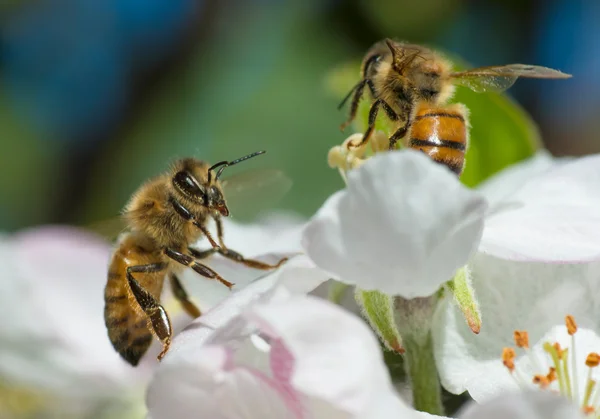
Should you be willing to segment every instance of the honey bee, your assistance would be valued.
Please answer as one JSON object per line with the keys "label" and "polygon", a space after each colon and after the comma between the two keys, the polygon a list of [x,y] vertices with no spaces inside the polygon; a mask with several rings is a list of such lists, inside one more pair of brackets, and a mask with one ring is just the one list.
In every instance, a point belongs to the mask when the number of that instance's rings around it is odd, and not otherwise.
{"label": "honey bee", "polygon": [[[403,43],[385,39],[372,46],[364,57],[361,67],[362,78],[341,102],[339,109],[352,97],[348,119],[341,126],[342,131],[355,117],[366,86],[374,99],[370,108],[367,128],[359,144],[348,144],[348,147],[360,147],[368,141],[374,129],[378,112],[381,107],[389,119],[396,123],[397,127],[389,138],[390,149],[394,149],[397,142],[408,135],[407,146],[424,151],[452,163],[451,169],[458,173],[462,170],[462,161],[459,165],[459,154],[464,155],[467,144],[468,115],[464,106],[445,106],[454,93],[455,85],[462,85],[476,92],[500,92],[510,88],[519,77],[534,78],[563,79],[572,76],[553,69],[532,65],[516,64],[482,67],[459,72],[452,72],[452,64],[439,53],[419,45]],[[445,138],[448,133],[453,139]]]}
{"label": "honey bee", "polygon": [[[285,258],[273,265],[246,258],[224,245],[221,217],[229,216],[229,209],[225,199],[222,184],[219,179],[224,169],[264,153],[259,151],[232,161],[222,161],[211,166],[206,162],[192,158],[181,159],[175,162],[170,171],[146,182],[134,193],[123,214],[129,229],[120,239],[111,259],[105,291],[105,305],[104,316],[109,338],[116,351],[128,362],[135,366],[150,346],[154,335],[162,344],[162,350],[158,357],[160,361],[170,347],[172,330],[168,314],[160,303],[160,297],[164,281],[167,276],[174,295],[189,315],[195,318],[201,315],[201,311],[190,299],[177,275],[185,267],[191,268],[201,276],[218,281],[231,289],[233,284],[200,261],[215,253],[252,268],[267,270],[276,268],[285,262]],[[212,247],[206,251],[189,247],[203,235],[208,239]],[[216,222],[217,243],[207,228],[207,223],[211,218]]]}

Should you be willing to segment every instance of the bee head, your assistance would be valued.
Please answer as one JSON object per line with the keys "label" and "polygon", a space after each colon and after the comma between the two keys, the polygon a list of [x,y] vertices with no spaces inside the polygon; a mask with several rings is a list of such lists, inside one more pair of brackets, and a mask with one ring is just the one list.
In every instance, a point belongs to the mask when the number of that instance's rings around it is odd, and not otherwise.
{"label": "bee head", "polygon": [[397,43],[392,40],[388,38],[385,41],[392,55],[392,68],[399,74],[403,75],[407,69],[413,62],[416,58],[420,57],[420,50],[416,48]]}
{"label": "bee head", "polygon": [[261,151],[230,161],[221,161],[207,168],[208,164],[202,161],[194,159],[186,159],[179,161],[172,179],[172,183],[176,191],[192,202],[201,205],[217,212],[224,216],[228,216],[229,212],[221,185],[219,181],[221,175],[226,168],[251,158],[265,153],[265,151]]}

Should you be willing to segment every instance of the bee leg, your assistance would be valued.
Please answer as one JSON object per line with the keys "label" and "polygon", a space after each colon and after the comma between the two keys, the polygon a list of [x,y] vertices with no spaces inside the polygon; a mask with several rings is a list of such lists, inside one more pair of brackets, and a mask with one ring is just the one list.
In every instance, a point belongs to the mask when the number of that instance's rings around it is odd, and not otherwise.
{"label": "bee leg", "polygon": [[352,148],[359,147],[363,146],[369,139],[375,127],[375,122],[378,114],[379,106],[383,108],[389,118],[393,121],[399,120],[399,115],[392,108],[388,103],[381,99],[377,99],[372,105],[369,112],[368,127],[366,131],[363,136],[362,140],[357,144],[348,143],[348,148]]}
{"label": "bee leg", "polygon": [[207,266],[198,262],[191,256],[180,252],[170,248],[165,248],[164,252],[168,257],[177,262],[185,266],[192,268],[194,271],[203,276],[210,279],[215,279],[222,283],[230,289],[232,288],[234,284],[228,281],[223,278],[216,272]]}
{"label": "bee leg", "polygon": [[407,116],[405,124],[395,132],[392,135],[389,139],[389,150],[394,150],[397,142],[404,137],[407,133],[412,124],[414,119],[412,109],[413,109],[413,105],[411,102],[410,105],[405,108],[404,113]]}
{"label": "bee leg", "polygon": [[205,236],[206,236],[210,243],[214,247],[218,247],[218,244],[215,242],[207,228],[201,223],[196,220],[195,216],[184,206],[172,197],[169,201],[179,215],[186,220],[192,222],[196,227],[200,229]]}
{"label": "bee leg", "polygon": [[158,357],[160,361],[169,349],[171,341],[172,331],[170,320],[167,313],[156,298],[140,285],[138,281],[133,277],[132,273],[144,273],[159,272],[165,269],[167,265],[166,263],[156,263],[152,264],[129,266],[127,269],[127,277],[129,286],[135,299],[149,319],[151,323],[153,332],[163,344],[163,348]]}
{"label": "bee leg", "polygon": [[215,253],[218,253],[225,257],[238,263],[240,263],[251,268],[265,270],[275,269],[279,267],[289,259],[284,257],[275,264],[268,264],[257,260],[244,258],[241,254],[233,250],[226,248],[221,248],[217,249],[215,248],[202,251],[192,248],[188,248],[191,254],[198,259],[203,259]]}
{"label": "bee leg", "polygon": [[[354,87],[344,99],[338,107],[339,110],[348,99],[352,95],[352,100],[348,119],[343,123],[341,124],[340,129],[342,131],[355,119],[358,108],[359,102],[363,95],[363,91],[365,86],[369,81],[368,79],[363,79]],[[353,96],[351,92],[354,92]]]}
{"label": "bee leg", "polygon": [[396,143],[405,136],[408,130],[407,126],[405,126],[409,124],[406,124],[406,125],[398,129],[389,139],[389,149],[394,151]]}
{"label": "bee leg", "polygon": [[217,230],[217,236],[219,244],[222,249],[225,249],[226,247],[224,243],[223,234],[223,227],[221,217],[218,215],[213,216],[213,217],[215,221]]}
{"label": "bee leg", "polygon": [[199,308],[190,300],[188,295],[186,291],[180,281],[175,274],[171,273],[169,276],[172,291],[175,297],[181,304],[184,309],[192,318],[196,318],[200,316],[201,312]]}

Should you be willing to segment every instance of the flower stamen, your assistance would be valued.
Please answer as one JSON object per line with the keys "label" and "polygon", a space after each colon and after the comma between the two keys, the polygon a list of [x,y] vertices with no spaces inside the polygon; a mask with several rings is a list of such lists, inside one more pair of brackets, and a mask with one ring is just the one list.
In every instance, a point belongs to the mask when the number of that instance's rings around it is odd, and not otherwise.
{"label": "flower stamen", "polygon": [[[598,380],[593,378],[593,369],[600,366],[600,353],[592,352],[587,355],[585,362],[588,372],[585,382],[578,382],[577,365],[577,354],[575,348],[575,336],[578,330],[577,324],[573,316],[567,315],[565,319],[565,324],[570,340],[570,346],[563,348],[559,342],[544,342],[542,348],[548,356],[550,366],[546,373],[540,372],[546,369],[541,367],[536,352],[530,349],[528,332],[523,330],[515,330],[513,336],[516,347],[524,351],[528,358],[532,369],[538,371],[527,385],[527,380],[522,380],[520,372],[516,365],[516,356],[515,349],[509,347],[502,350],[502,362],[516,380],[518,385],[522,387],[521,381],[531,388],[532,384],[541,389],[548,389],[557,386],[561,394],[579,405],[582,412],[599,419],[600,386],[598,384]],[[585,392],[579,393],[579,387]]]}
{"label": "flower stamen", "polygon": [[[571,337],[571,362],[573,374],[573,377],[578,377],[577,373],[576,358],[575,338],[575,334],[578,330],[577,325],[573,316],[568,314],[565,318],[565,322],[567,329],[568,333]],[[575,379],[573,382],[573,394],[574,400],[579,400],[579,392],[577,380]]]}
{"label": "flower stamen", "polygon": [[528,332],[526,331],[519,331],[515,330],[514,333],[514,340],[517,347],[527,349],[529,348],[529,341]]}

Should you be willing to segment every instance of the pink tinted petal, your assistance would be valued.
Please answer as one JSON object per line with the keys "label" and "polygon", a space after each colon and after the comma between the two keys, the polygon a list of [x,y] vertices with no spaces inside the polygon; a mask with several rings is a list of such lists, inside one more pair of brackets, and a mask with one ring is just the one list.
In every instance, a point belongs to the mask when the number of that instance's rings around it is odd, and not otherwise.
{"label": "pink tinted petal", "polygon": [[380,383],[389,383],[389,377],[378,344],[372,333],[361,320],[330,303],[313,297],[292,297],[286,302],[274,302],[256,305],[247,315],[259,324],[260,329],[266,328],[277,333],[294,359],[294,369],[292,377],[292,384],[295,389],[310,398],[319,401],[319,405],[335,406],[336,410],[351,415],[359,415],[364,413],[373,395],[374,390],[381,387]]}
{"label": "pink tinted petal", "polygon": [[246,306],[261,297],[270,298],[270,292],[277,283],[294,293],[300,294],[309,292],[328,279],[327,275],[316,269],[310,260],[305,256],[298,256],[292,258],[279,269],[257,280],[238,290],[231,292],[228,298],[218,304],[199,318],[193,321],[180,335],[180,339],[190,339],[202,342],[208,338],[214,330],[222,326],[241,313]]}
{"label": "pink tinted petal", "polygon": [[[30,310],[36,313],[36,321],[44,327],[43,344],[37,341],[41,335],[24,336],[23,349],[28,345],[31,349],[4,354],[13,358],[11,363],[3,363],[7,368],[21,366],[14,372],[21,379],[35,381],[39,384],[55,387],[66,386],[72,394],[90,393],[99,394],[118,391],[118,385],[132,384],[136,379],[142,379],[148,371],[142,369],[134,370],[126,365],[114,350],[107,337],[103,316],[104,309],[103,296],[110,248],[108,244],[91,234],[77,228],[56,226],[32,229],[15,235],[13,241],[15,272],[11,280],[18,280],[28,289],[26,301]],[[85,386],[79,385],[81,381],[87,382]],[[35,328],[28,330],[35,333]]]}
{"label": "pink tinted petal", "polygon": [[298,417],[291,409],[285,396],[272,381],[259,372],[251,369],[234,367],[228,363],[229,354],[224,348],[216,346],[195,347],[193,344],[179,350],[177,356],[166,357],[159,367],[147,393],[147,404],[150,416],[154,419],[170,418],[175,419],[203,418],[220,419],[250,419],[259,418],[272,419],[287,418],[294,419]]}
{"label": "pink tinted petal", "polygon": [[291,378],[294,368],[294,359],[292,355],[280,339],[274,339],[270,341],[271,347],[270,365],[273,376],[276,381],[289,382]]}

